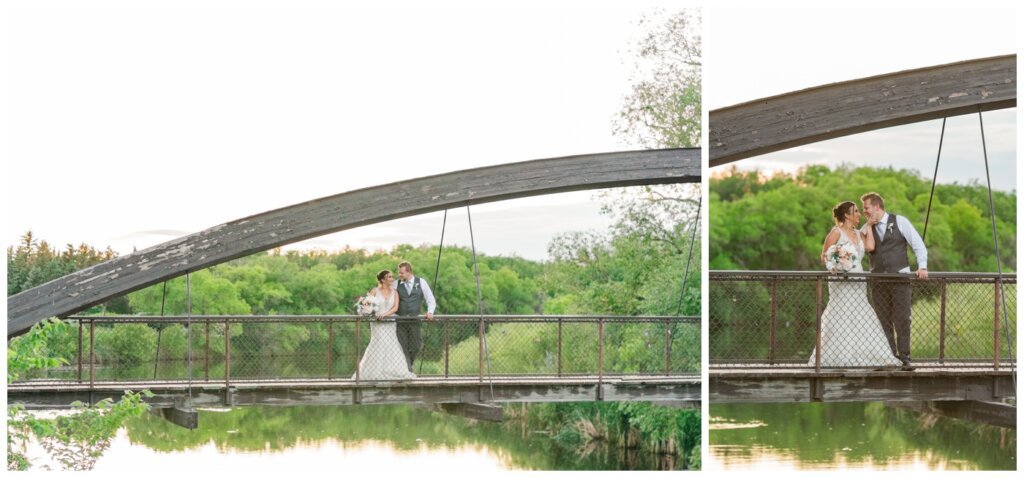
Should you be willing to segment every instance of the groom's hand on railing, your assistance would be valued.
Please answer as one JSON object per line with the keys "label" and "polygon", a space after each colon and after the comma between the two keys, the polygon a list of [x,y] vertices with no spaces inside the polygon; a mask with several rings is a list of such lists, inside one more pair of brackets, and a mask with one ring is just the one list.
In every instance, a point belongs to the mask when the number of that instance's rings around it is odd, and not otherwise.
{"label": "groom's hand on railing", "polygon": [[434,314],[429,312],[425,315],[426,320],[433,320]]}
{"label": "groom's hand on railing", "polygon": [[923,280],[927,280],[928,278],[928,274],[927,269],[921,268],[916,271],[916,275],[918,279]]}

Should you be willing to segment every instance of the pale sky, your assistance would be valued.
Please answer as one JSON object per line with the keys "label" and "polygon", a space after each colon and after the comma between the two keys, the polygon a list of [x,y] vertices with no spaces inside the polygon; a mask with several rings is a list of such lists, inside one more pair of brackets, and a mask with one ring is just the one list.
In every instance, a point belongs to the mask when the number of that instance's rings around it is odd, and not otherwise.
{"label": "pale sky", "polygon": [[[651,3],[605,8],[467,8],[465,4],[450,4],[448,8],[416,8],[409,2],[396,8],[275,8],[292,2],[214,3],[225,8],[204,8],[205,2],[166,2],[162,8],[135,8],[135,2],[107,2],[104,8],[75,9],[76,2],[14,2],[6,14],[7,126],[8,160],[4,170],[3,245],[13,245],[26,230],[56,245],[82,242],[127,253],[249,215],[355,189],[475,167],[567,155],[639,149],[612,135],[612,121],[629,89],[633,61],[629,53],[641,36],[637,23]],[[481,252],[544,259],[552,235],[575,230],[605,230],[610,220],[599,213],[591,191],[481,205],[472,210],[477,247]],[[442,212],[319,237],[290,247],[336,249],[341,247],[390,248],[394,243],[438,242]],[[470,245],[464,209],[450,218],[446,244]]]}
{"label": "pale sky", "polygon": [[[820,85],[911,69],[1017,52],[1018,11],[1011,9],[994,9],[975,6],[970,8],[904,9],[897,8],[831,9],[795,8],[753,9],[706,8],[704,18],[704,100],[707,111],[743,102]],[[854,135],[777,152],[733,163],[742,168],[794,172],[801,166],[814,163],[836,165],[844,162],[915,169],[929,179],[934,172],[942,119]],[[947,121],[938,181],[967,183],[972,178],[986,184],[978,115],[955,116]],[[1016,190],[1016,108],[984,113],[985,136],[994,189]]]}

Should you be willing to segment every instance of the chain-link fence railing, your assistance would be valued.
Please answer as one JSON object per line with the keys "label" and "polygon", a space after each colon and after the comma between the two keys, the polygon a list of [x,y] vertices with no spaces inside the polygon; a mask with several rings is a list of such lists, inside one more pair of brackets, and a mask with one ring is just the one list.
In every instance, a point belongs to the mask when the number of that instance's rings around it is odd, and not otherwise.
{"label": "chain-link fence railing", "polygon": [[709,360],[712,368],[769,366],[774,367],[881,368],[902,366],[903,358],[909,359],[914,367],[998,367],[1015,361],[1010,349],[1016,336],[1016,275],[955,273],[932,273],[926,281],[895,274],[853,274],[837,275],[813,272],[777,272],[711,271],[710,275],[709,330]]}
{"label": "chain-link fence railing", "polygon": [[67,363],[54,369],[31,371],[22,382],[101,383],[180,381],[204,382],[305,381],[336,380],[381,381],[459,378],[655,375],[672,376],[700,374],[700,323],[697,317],[499,316],[436,316],[433,320],[419,319],[377,320],[354,316],[223,316],[163,317],[83,316],[70,318],[66,336],[55,338],[48,348]]}

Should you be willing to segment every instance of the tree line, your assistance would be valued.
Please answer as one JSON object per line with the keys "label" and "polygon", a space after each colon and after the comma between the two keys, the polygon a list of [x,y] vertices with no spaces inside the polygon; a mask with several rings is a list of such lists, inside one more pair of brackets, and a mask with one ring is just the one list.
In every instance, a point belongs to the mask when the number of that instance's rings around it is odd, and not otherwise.
{"label": "tree line", "polygon": [[[794,174],[777,173],[769,175],[756,171],[742,171],[735,167],[711,176],[709,187],[710,258],[709,267],[713,270],[823,270],[818,258],[826,235],[834,225],[831,214],[832,207],[844,200],[855,201],[860,208],[860,195],[870,191],[876,191],[885,199],[886,211],[906,216],[926,239],[929,271],[996,272],[996,263],[987,188],[975,182],[967,184],[940,184],[936,186],[926,236],[924,227],[932,181],[913,170],[842,165],[835,167],[814,165],[803,168]],[[1003,272],[1013,272],[1016,266],[1016,192],[992,191]]]}

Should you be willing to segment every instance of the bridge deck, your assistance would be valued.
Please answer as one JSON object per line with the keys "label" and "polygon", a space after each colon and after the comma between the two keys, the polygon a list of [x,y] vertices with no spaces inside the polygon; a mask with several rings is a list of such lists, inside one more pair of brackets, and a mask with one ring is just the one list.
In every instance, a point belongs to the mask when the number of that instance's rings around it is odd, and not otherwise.
{"label": "bridge deck", "polygon": [[964,400],[995,401],[1015,396],[1014,383],[1015,372],[1007,367],[996,368],[977,364],[942,367],[939,363],[915,363],[919,368],[915,371],[858,369],[822,369],[818,371],[810,367],[783,367],[745,364],[728,367],[717,366],[709,371],[709,398],[712,403],[765,402],[856,401],[955,401]]}
{"label": "bridge deck", "polygon": [[449,378],[421,378],[407,381],[299,380],[258,380],[234,381],[227,385],[222,382],[192,382],[191,391],[187,381],[74,383],[70,382],[25,382],[8,385],[8,402],[23,403],[28,408],[65,408],[75,401],[94,403],[105,398],[117,398],[126,390],[149,390],[156,395],[146,401],[156,408],[176,406],[191,395],[194,406],[231,406],[262,405],[269,406],[425,403],[525,402],[608,401],[644,401],[676,405],[699,406],[701,395],[701,378],[697,375],[663,376],[628,376],[600,377],[594,375],[569,377],[497,377],[481,381],[479,377]]}

